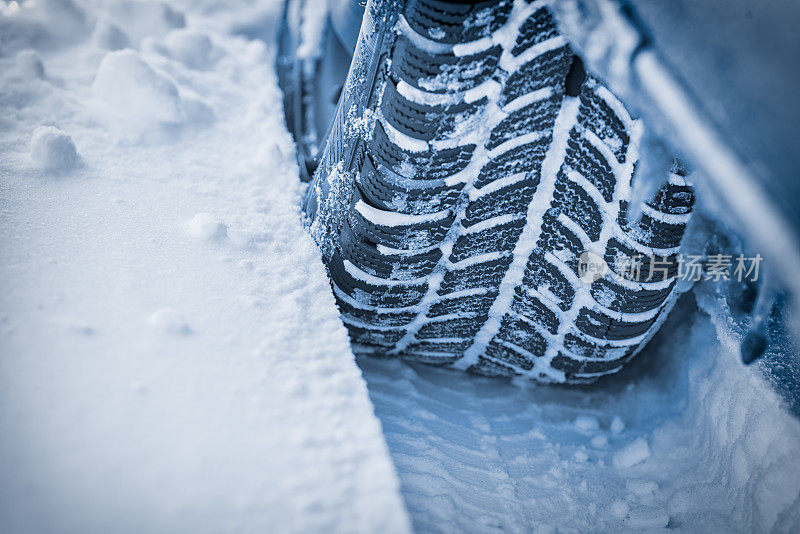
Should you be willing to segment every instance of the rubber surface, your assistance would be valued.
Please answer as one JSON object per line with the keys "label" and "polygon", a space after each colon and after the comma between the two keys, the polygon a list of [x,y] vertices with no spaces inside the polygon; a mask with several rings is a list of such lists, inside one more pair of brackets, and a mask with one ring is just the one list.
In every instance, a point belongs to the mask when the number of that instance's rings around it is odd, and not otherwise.
{"label": "rubber surface", "polygon": [[[678,250],[694,197],[679,166],[634,222],[627,217],[642,127],[600,81],[586,72],[542,2],[498,1],[465,4],[428,0],[410,0],[404,3],[381,2],[370,4],[344,93],[305,204],[313,233],[324,253],[336,297],[357,353],[392,355],[493,376],[525,376],[549,382],[583,382],[620,369],[655,332],[674,301]],[[608,271],[592,282],[579,279],[579,262],[586,251],[604,260]],[[635,281],[625,277],[619,258],[635,258],[641,264]]]}

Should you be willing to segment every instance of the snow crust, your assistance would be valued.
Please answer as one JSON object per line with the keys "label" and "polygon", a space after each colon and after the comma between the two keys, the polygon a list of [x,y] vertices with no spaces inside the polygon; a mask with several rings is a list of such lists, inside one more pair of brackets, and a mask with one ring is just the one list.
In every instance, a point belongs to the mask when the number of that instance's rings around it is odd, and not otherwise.
{"label": "snow crust", "polygon": [[394,469],[331,294],[318,249],[303,229],[299,212],[300,184],[274,73],[275,25],[262,27],[263,42],[235,34],[257,14],[278,21],[281,2],[173,2],[42,0],[0,5],[0,474],[0,532],[405,532],[409,528]]}

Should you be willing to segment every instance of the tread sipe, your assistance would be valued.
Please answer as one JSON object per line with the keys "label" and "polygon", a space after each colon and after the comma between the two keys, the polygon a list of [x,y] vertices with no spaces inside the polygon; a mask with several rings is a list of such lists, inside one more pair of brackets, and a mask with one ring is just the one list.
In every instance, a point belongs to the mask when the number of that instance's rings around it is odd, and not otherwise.
{"label": "tread sipe", "polygon": [[[600,81],[586,72],[544,3],[515,0],[458,3],[435,0],[409,0],[405,3],[379,2],[370,4],[340,105],[304,205],[314,235],[323,250],[336,298],[356,352],[395,356],[497,376],[520,375],[551,382],[583,382],[619,370],[653,335],[675,299],[678,248],[693,204],[693,191],[677,169],[633,222],[627,216],[642,126]],[[600,279],[584,282],[579,277],[579,259],[588,250],[610,267]],[[637,257],[643,268],[633,281],[618,266],[620,257]],[[661,266],[649,273],[650,258],[656,256]]]}

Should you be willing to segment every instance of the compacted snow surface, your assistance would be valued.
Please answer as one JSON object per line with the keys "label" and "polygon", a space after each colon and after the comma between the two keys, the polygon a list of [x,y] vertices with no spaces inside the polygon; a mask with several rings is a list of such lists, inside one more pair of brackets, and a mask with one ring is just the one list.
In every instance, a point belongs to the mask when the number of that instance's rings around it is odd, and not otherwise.
{"label": "compacted snow surface", "polygon": [[480,378],[453,371],[365,357],[354,362],[316,247],[303,230],[299,212],[301,188],[273,70],[279,2],[176,2],[40,0],[0,7],[0,532],[365,532],[618,531],[625,528],[700,531],[796,530],[800,524],[800,425],[758,375],[739,363],[738,342],[710,289],[684,295],[663,329],[628,369],[589,388],[544,387]]}

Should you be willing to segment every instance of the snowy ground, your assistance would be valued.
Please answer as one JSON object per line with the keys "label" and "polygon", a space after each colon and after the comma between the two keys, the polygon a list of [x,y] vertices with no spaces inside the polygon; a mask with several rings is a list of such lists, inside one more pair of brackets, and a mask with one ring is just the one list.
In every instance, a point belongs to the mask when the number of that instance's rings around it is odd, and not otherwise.
{"label": "snowy ground", "polygon": [[793,531],[799,523],[800,463],[797,459],[800,427],[795,419],[778,408],[775,395],[752,371],[739,365],[732,349],[708,342],[718,335],[709,317],[698,311],[691,296],[687,294],[647,350],[622,373],[588,388],[528,387],[470,376],[455,376],[449,371],[367,358],[360,361],[400,475],[407,506],[417,531],[461,532],[470,530],[516,532],[568,530],[616,532],[623,526],[636,529],[672,529],[695,532]]}
{"label": "snowy ground", "polygon": [[756,374],[741,365],[723,315],[708,317],[687,294],[661,333],[630,369],[589,389],[528,387],[390,360],[362,359],[357,368],[335,309],[318,253],[299,220],[300,188],[273,68],[278,0],[254,7],[248,2],[178,1],[169,8],[155,2],[40,0],[20,8],[0,2],[0,324],[0,532],[266,532],[512,531],[568,529],[617,531],[626,527],[694,531],[796,530],[800,522],[800,424]]}
{"label": "snowy ground", "polygon": [[[0,532],[122,532],[404,531],[408,525],[392,464],[334,305],[316,248],[304,232],[299,217],[299,187],[290,138],[282,123],[281,97],[275,83],[273,46],[231,34],[236,23],[277,19],[278,1],[259,9],[188,2],[168,12],[159,4],[119,2],[90,5],[51,1],[0,19],[0,326]],[[81,162],[69,158],[69,142],[38,127],[55,126],[71,138]],[[137,51],[108,51],[126,42]],[[271,42],[273,28],[263,28]]]}

